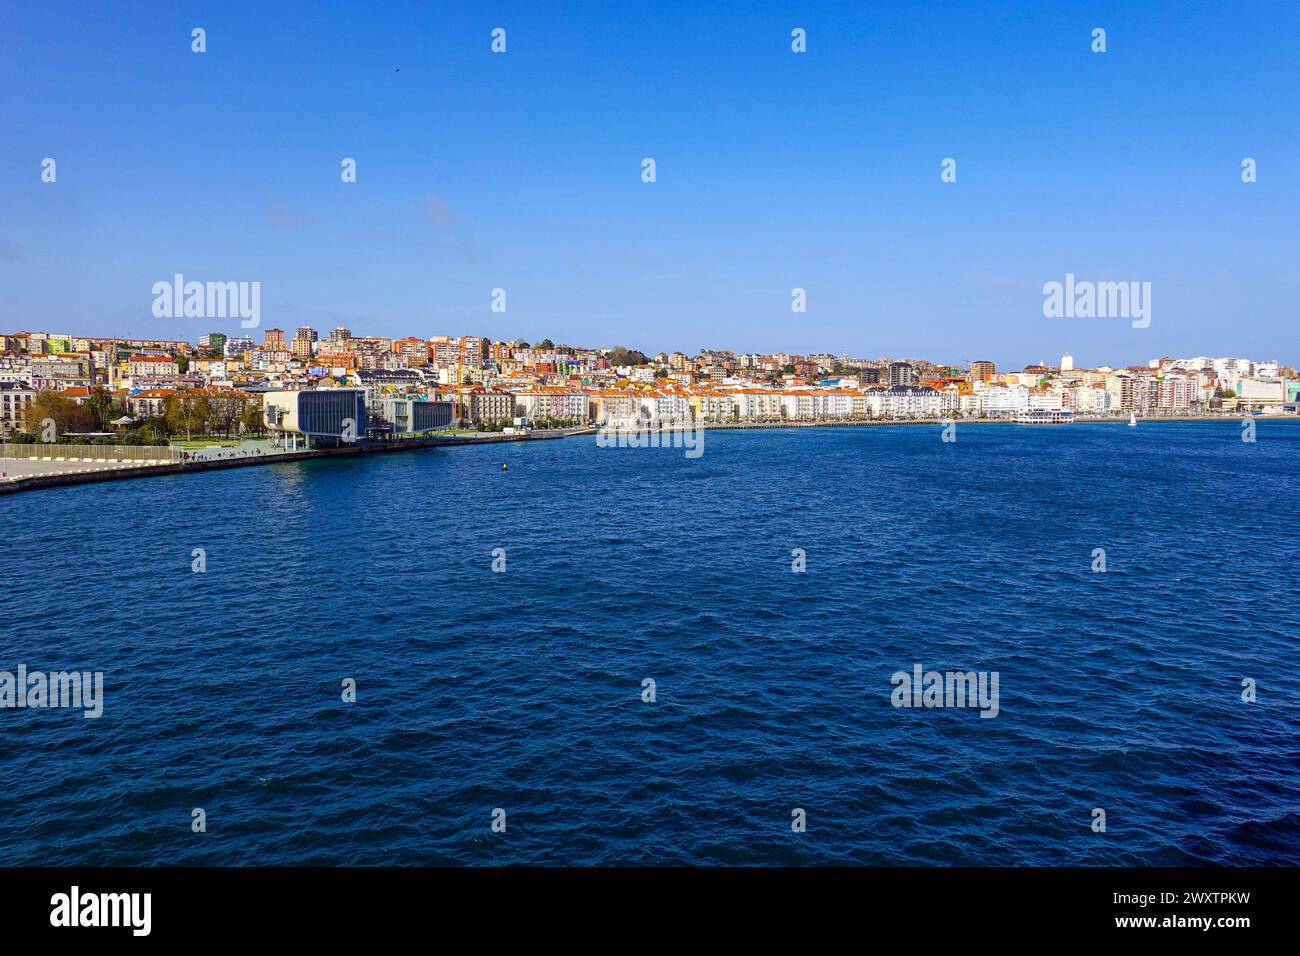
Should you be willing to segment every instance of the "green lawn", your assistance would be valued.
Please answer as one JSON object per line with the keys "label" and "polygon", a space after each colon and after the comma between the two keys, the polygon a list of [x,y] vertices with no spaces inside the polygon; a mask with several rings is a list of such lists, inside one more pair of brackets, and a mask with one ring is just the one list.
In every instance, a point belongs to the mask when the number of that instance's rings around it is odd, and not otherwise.
{"label": "green lawn", "polygon": [[188,441],[174,440],[171,442],[172,446],[184,450],[199,450],[207,448],[219,447],[224,448],[237,448],[241,443],[237,440],[232,439],[230,440],[192,440]]}

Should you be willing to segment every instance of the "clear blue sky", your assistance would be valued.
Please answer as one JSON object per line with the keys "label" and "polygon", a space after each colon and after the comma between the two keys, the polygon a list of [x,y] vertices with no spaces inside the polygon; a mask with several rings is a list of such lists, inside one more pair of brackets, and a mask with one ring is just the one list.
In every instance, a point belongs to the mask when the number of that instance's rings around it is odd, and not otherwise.
{"label": "clear blue sky", "polygon": [[[599,2],[290,4],[3,2],[0,74],[0,327],[195,338],[220,322],[152,317],[150,286],[181,271],[190,279],[261,281],[263,326],[344,326],[375,335],[479,334],[658,350],[824,351],[1022,364],[1072,352],[1080,364],[1126,364],[1164,354],[1230,354],[1297,362],[1300,288],[1300,5],[1293,2],[751,3]],[[1041,286],[1070,272],[1087,279],[1152,282],[1152,326],[1135,330],[1123,319],[1044,319]],[[790,312],[790,288],[807,288],[808,313]],[[506,28],[508,53],[490,53],[490,30]],[[357,159],[358,183],[340,182],[341,158]],[[942,158],[958,159],[958,182],[940,183]],[[793,27],[808,30],[808,53],[789,51]],[[507,289],[508,312],[489,311],[491,288]],[[40,182],[40,160],[57,159],[58,183]],[[1240,182],[1244,156],[1258,160],[1258,183]],[[206,28],[208,52],[190,52],[190,30]],[[1107,53],[1090,52],[1090,30],[1107,29]],[[658,182],[641,182],[642,157],[656,158]]]}

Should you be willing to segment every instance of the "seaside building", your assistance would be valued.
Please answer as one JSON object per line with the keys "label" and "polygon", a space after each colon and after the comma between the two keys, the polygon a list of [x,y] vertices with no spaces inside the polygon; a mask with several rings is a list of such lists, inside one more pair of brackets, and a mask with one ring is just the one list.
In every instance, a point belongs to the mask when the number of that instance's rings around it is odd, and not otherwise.
{"label": "seaside building", "polygon": [[881,409],[885,418],[930,417],[939,415],[942,410],[940,394],[932,388],[899,385],[880,390],[882,401]]}
{"label": "seaside building", "polygon": [[1020,383],[1001,385],[994,385],[978,381],[974,386],[980,415],[995,418],[1009,417],[1030,407],[1030,391],[1028,386]]}
{"label": "seaside building", "polygon": [[1287,391],[1285,381],[1280,379],[1241,378],[1237,384],[1237,394],[1242,404],[1250,407],[1279,406],[1286,401]]}
{"label": "seaside building", "polygon": [[398,435],[407,434],[420,434],[448,428],[453,422],[453,403],[446,401],[428,401],[420,399],[396,397],[384,397],[370,407],[376,414],[371,416],[368,432],[383,431]]}
{"label": "seaside building", "polygon": [[537,388],[524,390],[515,394],[515,415],[533,420],[544,419],[570,419],[585,423],[589,417],[586,396],[582,393],[556,388]]}
{"label": "seaside building", "polygon": [[462,408],[459,417],[464,417],[475,423],[510,422],[514,416],[515,396],[509,392],[487,390],[480,387],[473,387],[462,398]]}
{"label": "seaside building", "polygon": [[366,394],[364,389],[313,389],[268,392],[263,395],[264,418],[268,427],[283,441],[291,441],[296,449],[299,437],[305,438],[309,447],[319,442],[329,445],[365,436],[367,423]]}
{"label": "seaside building", "polygon": [[1179,375],[1168,375],[1156,381],[1157,399],[1156,404],[1159,409],[1181,411],[1189,409],[1200,402],[1200,386],[1193,377]]}

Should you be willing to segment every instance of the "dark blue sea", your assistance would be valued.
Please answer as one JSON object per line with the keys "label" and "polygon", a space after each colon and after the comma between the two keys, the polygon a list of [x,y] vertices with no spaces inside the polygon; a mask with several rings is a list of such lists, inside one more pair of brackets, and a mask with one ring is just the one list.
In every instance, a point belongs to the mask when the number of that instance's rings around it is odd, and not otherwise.
{"label": "dark blue sea", "polygon": [[[1252,445],[1236,423],[958,427],[956,443],[941,442],[939,425],[708,433],[702,458],[671,449],[597,448],[592,437],[296,463],[32,492],[0,498],[0,669],[104,671],[104,716],[86,720],[78,710],[0,709],[0,862],[11,864],[693,864],[1135,865],[1300,863],[1300,497],[1300,424],[1262,421]],[[892,673],[923,669],[999,672],[1000,712],[892,707]],[[193,808],[206,811],[206,833],[191,832]],[[356,703],[340,700],[345,678],[356,680]],[[792,572],[793,548],[806,552],[806,571]],[[1106,832],[1093,832],[1094,808],[1106,811]],[[494,809],[505,810],[506,832],[492,832]],[[793,810],[806,812],[806,833],[792,830]],[[206,553],[206,572],[192,571],[194,548]],[[505,549],[505,572],[491,570],[495,548]],[[655,702],[642,701],[644,679],[655,681]]]}

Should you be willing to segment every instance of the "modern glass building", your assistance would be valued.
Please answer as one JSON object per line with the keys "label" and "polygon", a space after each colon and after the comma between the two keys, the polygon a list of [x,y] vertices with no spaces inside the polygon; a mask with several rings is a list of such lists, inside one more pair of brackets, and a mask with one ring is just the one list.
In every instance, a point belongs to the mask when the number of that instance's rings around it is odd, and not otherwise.
{"label": "modern glass building", "polygon": [[365,436],[367,421],[364,389],[316,389],[292,391],[269,392],[264,395],[264,411],[268,427],[277,432],[294,435],[303,435],[313,439],[333,439],[337,441],[351,441]]}
{"label": "modern glass building", "polygon": [[444,401],[425,401],[397,398],[387,398],[382,401],[380,414],[383,419],[393,426],[393,431],[398,434],[423,433],[449,427],[452,421],[453,413],[452,403]]}

